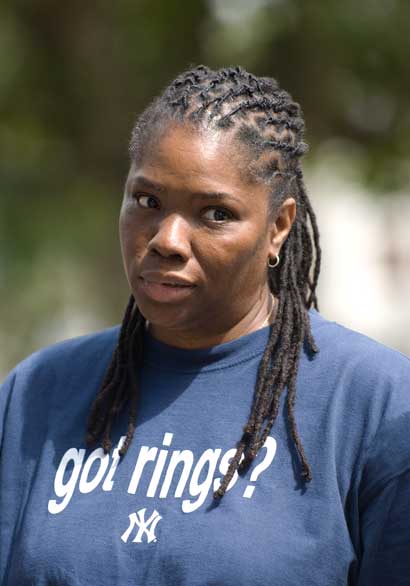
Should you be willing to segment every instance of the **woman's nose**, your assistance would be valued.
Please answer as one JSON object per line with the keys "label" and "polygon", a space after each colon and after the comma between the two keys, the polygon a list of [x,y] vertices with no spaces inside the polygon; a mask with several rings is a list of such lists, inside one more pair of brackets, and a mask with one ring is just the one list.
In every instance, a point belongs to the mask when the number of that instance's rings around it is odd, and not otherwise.
{"label": "woman's nose", "polygon": [[184,218],[176,214],[172,214],[165,218],[157,225],[155,233],[148,244],[148,250],[153,253],[167,258],[172,257],[178,257],[179,260],[186,261],[189,259],[191,251],[190,234],[190,227]]}

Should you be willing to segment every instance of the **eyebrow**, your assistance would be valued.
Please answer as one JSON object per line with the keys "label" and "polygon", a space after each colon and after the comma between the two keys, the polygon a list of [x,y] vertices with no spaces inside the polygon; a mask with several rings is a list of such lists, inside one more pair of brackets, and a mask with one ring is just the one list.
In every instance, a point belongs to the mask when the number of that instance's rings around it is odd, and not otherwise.
{"label": "eyebrow", "polygon": [[134,187],[136,185],[149,189],[155,190],[156,191],[161,192],[165,191],[165,187],[146,178],[146,177],[139,175],[136,176],[131,179],[131,187]]}
{"label": "eyebrow", "polygon": [[[145,177],[141,175],[136,175],[131,181],[131,187],[140,186],[144,188],[153,190],[159,192],[165,192],[166,188],[162,185],[158,183],[152,181]],[[215,192],[209,191],[199,191],[193,193],[191,196],[205,199],[220,200],[218,201],[227,199],[236,200],[237,198],[233,195],[229,193],[220,191]]]}
{"label": "eyebrow", "polygon": [[229,199],[234,200],[238,199],[233,195],[225,192],[196,192],[192,195],[195,197],[206,199],[221,200]]}

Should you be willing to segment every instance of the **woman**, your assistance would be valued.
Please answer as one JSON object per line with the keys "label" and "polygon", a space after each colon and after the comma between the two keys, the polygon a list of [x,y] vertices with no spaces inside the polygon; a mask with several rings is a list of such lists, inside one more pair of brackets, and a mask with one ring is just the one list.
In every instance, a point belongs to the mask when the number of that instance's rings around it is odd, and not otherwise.
{"label": "woman", "polygon": [[[237,67],[216,71],[200,66],[179,76],[141,115],[131,135],[131,164],[120,215],[120,236],[124,266],[132,294],[121,327],[58,344],[31,356],[10,374],[0,394],[2,419],[1,486],[1,584],[112,585],[116,584],[173,585],[397,585],[410,583],[410,450],[406,432],[410,418],[409,361],[399,354],[325,319],[315,310],[320,251],[315,216],[304,187],[300,158],[306,149],[301,109],[273,79],[256,77]],[[83,437],[88,416],[87,446]]]}

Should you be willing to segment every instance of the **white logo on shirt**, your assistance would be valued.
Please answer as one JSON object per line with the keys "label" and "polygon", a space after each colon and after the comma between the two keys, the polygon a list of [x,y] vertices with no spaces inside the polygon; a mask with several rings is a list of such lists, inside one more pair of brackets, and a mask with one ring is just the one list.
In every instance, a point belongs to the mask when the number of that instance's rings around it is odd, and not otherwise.
{"label": "white logo on shirt", "polygon": [[124,543],[127,543],[131,533],[134,528],[138,528],[135,536],[132,541],[135,543],[141,543],[143,535],[145,534],[147,541],[147,543],[156,542],[155,530],[158,523],[162,518],[159,514],[157,510],[154,510],[149,519],[145,520],[146,507],[135,513],[129,514],[129,526],[121,537]]}

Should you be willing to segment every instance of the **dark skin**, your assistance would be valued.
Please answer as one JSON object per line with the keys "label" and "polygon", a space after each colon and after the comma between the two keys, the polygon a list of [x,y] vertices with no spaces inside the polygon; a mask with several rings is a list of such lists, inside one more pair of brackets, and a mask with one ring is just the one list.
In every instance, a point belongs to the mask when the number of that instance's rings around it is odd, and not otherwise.
{"label": "dark skin", "polygon": [[141,312],[149,323],[150,331],[155,338],[170,345],[183,348],[205,348],[229,341],[259,329],[274,319],[275,307],[267,282],[267,261],[274,262],[290,230],[296,214],[296,202],[289,196],[274,214],[269,214],[269,186],[247,179],[243,173],[244,161],[228,134],[211,131],[194,131],[188,126],[172,125],[160,136],[153,149],[138,162],[133,162],[128,175],[119,223],[123,261],[129,284]]}

